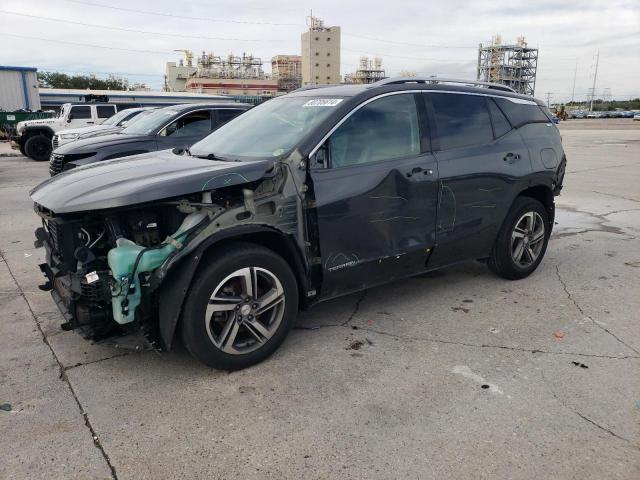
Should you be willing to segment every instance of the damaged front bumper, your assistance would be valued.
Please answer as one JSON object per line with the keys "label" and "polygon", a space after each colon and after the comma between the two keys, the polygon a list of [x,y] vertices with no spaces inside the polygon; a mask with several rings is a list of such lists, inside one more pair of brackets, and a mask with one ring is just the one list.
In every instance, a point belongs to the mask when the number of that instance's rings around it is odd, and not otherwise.
{"label": "damaged front bumper", "polygon": [[60,325],[61,329],[67,331],[74,330],[81,334],[84,338],[98,344],[105,344],[129,349],[140,350],[156,349],[157,342],[137,322],[126,326],[114,325],[110,307],[111,289],[111,277],[108,271],[96,272],[97,280],[84,275],[67,271],[65,266],[59,259],[53,250],[48,240],[41,240],[43,229],[37,229],[36,235],[39,239],[36,243],[36,247],[41,246],[45,248],[45,254],[46,262],[38,265],[47,280],[39,288],[44,291],[49,291],[64,320]]}

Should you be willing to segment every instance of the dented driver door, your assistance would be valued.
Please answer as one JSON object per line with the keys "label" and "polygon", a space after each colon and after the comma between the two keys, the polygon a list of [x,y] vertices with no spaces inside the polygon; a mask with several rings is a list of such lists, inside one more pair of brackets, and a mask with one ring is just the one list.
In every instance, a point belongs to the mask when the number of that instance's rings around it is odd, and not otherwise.
{"label": "dented driver door", "polygon": [[323,273],[322,296],[329,296],[356,290],[423,271],[435,238],[438,178],[436,160],[429,151],[420,105],[412,92],[379,97],[363,104],[341,121],[317,153],[315,165],[311,170],[316,207],[318,238]]}

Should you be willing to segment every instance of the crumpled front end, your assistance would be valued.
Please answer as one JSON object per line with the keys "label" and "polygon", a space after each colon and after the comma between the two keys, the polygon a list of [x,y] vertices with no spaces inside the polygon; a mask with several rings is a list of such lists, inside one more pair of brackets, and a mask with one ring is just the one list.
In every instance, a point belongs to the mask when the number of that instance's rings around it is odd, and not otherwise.
{"label": "crumpled front end", "polygon": [[36,211],[43,219],[43,226],[36,230],[36,246],[44,246],[47,261],[39,266],[47,281],[39,288],[50,291],[55,302],[65,319],[63,330],[78,330],[86,339],[138,349],[149,349],[155,346],[156,328],[150,319],[154,316],[153,288],[149,281],[152,272],[187,243],[190,235],[208,223],[216,209],[193,209],[186,213],[183,205],[166,205],[153,208],[132,209],[118,214],[108,214],[69,216],[56,216],[36,204]]}

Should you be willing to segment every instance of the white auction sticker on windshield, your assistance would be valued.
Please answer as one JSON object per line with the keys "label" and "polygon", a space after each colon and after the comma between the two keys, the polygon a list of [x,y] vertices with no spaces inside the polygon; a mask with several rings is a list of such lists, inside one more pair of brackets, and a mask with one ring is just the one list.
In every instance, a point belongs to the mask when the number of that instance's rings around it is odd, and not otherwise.
{"label": "white auction sticker on windshield", "polygon": [[322,98],[324,99],[315,99],[307,101],[306,103],[301,106],[305,107],[333,107],[339,104],[343,99],[334,99],[326,98],[328,99]]}

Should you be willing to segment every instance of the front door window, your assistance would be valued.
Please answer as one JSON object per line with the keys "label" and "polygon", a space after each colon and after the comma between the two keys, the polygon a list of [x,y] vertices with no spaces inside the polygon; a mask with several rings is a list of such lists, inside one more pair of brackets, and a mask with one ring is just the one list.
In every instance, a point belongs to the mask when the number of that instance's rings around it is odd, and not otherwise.
{"label": "front door window", "polygon": [[347,166],[406,157],[419,154],[420,150],[420,136],[418,124],[418,115],[414,96],[410,94],[388,96],[375,100],[359,109],[344,122],[331,136],[329,147],[332,168]]}

